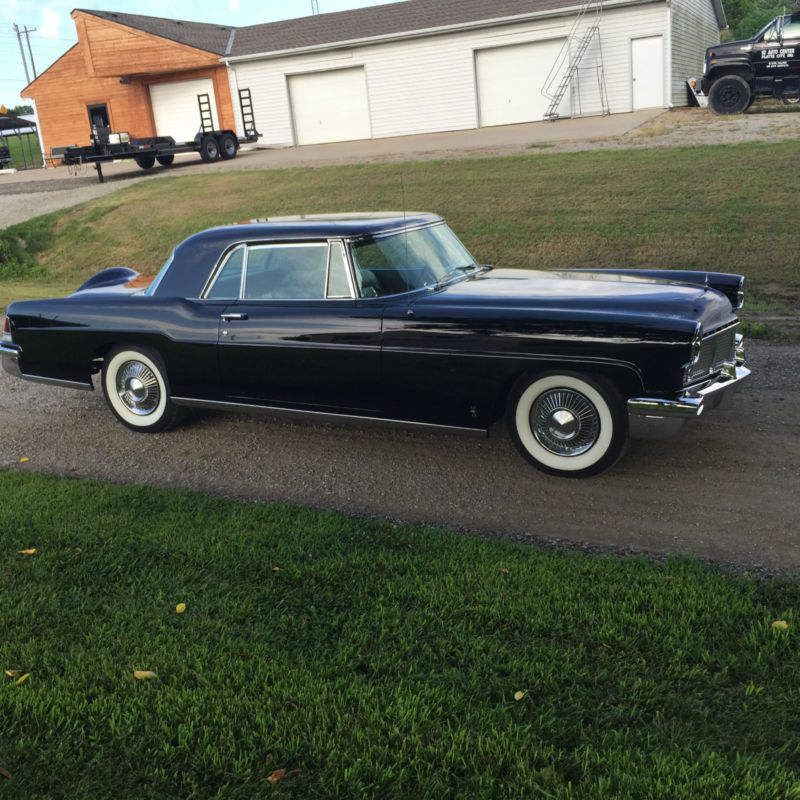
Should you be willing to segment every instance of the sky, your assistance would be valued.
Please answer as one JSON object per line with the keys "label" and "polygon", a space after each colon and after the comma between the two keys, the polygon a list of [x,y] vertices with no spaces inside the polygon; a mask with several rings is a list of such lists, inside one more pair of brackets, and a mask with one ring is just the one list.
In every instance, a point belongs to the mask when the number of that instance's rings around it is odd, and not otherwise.
{"label": "sky", "polygon": [[[11,107],[23,102],[19,95],[27,83],[16,36],[12,28],[12,23],[38,29],[29,36],[38,75],[76,42],[75,29],[70,13],[75,7],[149,15],[202,22],[241,26],[304,16],[311,13],[311,0],[0,0],[0,105]],[[384,3],[388,0],[318,0],[320,13],[332,12]]]}

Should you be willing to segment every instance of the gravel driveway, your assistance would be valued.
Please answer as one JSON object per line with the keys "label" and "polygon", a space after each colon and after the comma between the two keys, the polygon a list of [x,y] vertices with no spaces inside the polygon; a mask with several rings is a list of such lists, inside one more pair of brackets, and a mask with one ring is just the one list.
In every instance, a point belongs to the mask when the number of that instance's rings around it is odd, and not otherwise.
{"label": "gravel driveway", "polygon": [[502,426],[487,440],[448,434],[431,435],[401,431],[282,423],[268,418],[219,413],[199,414],[182,427],[165,435],[132,434],[113,420],[99,393],[74,392],[15,380],[0,370],[0,466],[125,482],[188,487],[236,497],[285,501],[358,514],[435,524],[529,541],[572,542],[615,549],[691,553],[712,560],[773,573],[800,568],[800,346],[749,343],[748,355],[755,375],[736,397],[732,411],[717,411],[688,424],[675,437],[661,441],[633,441],[626,458],[611,472],[586,482],[552,478],[527,467],[515,452]]}

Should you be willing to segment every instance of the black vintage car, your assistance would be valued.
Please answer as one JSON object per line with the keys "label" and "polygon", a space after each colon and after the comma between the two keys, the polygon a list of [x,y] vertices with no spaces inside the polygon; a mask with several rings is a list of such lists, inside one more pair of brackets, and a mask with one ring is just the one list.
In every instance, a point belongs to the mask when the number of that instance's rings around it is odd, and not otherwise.
{"label": "black vintage car", "polygon": [[751,39],[715,45],[706,51],[704,75],[700,83],[702,91],[708,98],[712,110],[719,114],[731,114],[744,112],[757,97],[775,97],[787,103],[797,103],[800,99],[800,12],[787,16],[780,16],[773,20]]}
{"label": "black vintage car", "polygon": [[162,431],[177,423],[186,407],[299,412],[313,419],[342,416],[485,432],[504,414],[519,453],[545,472],[575,477],[595,474],[611,466],[626,449],[630,416],[690,418],[718,404],[723,395],[748,375],[734,311],[743,302],[744,278],[721,273],[615,270],[546,272],[491,268],[478,263],[441,218],[435,215],[382,213],[266,220],[207,230],[180,243],[154,280],[126,268],[105,269],[68,298],[14,303],[9,307],[1,349],[5,368],[28,380],[92,390],[92,374],[99,374],[109,408],[123,424],[135,431]]}

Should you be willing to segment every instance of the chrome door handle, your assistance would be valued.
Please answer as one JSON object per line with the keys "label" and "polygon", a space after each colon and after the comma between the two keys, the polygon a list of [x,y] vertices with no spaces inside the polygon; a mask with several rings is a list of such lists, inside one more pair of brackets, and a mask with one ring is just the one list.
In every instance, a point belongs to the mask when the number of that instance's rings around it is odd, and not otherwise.
{"label": "chrome door handle", "polygon": [[235,321],[243,321],[248,320],[248,315],[245,313],[227,313],[221,315],[221,320],[228,322]]}

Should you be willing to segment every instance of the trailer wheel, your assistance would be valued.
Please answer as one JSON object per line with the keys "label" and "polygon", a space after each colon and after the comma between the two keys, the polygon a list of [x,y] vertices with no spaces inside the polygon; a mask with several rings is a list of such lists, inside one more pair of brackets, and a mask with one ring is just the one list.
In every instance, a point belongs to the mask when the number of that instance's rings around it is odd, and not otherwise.
{"label": "trailer wheel", "polygon": [[221,136],[219,141],[221,157],[226,160],[233,159],[237,155],[238,147],[238,141],[235,136],[229,133],[226,133]]}
{"label": "trailer wheel", "polygon": [[158,156],[156,159],[160,165],[164,166],[168,166],[173,163],[175,158],[174,154],[170,154],[166,155]]}
{"label": "trailer wheel", "polygon": [[156,160],[155,156],[136,156],[135,159],[136,162],[139,167],[146,170],[153,168]]}
{"label": "trailer wheel", "polygon": [[220,149],[219,144],[215,137],[210,135],[205,135],[201,141],[200,148],[200,155],[202,160],[207,163],[214,162],[220,158]]}

